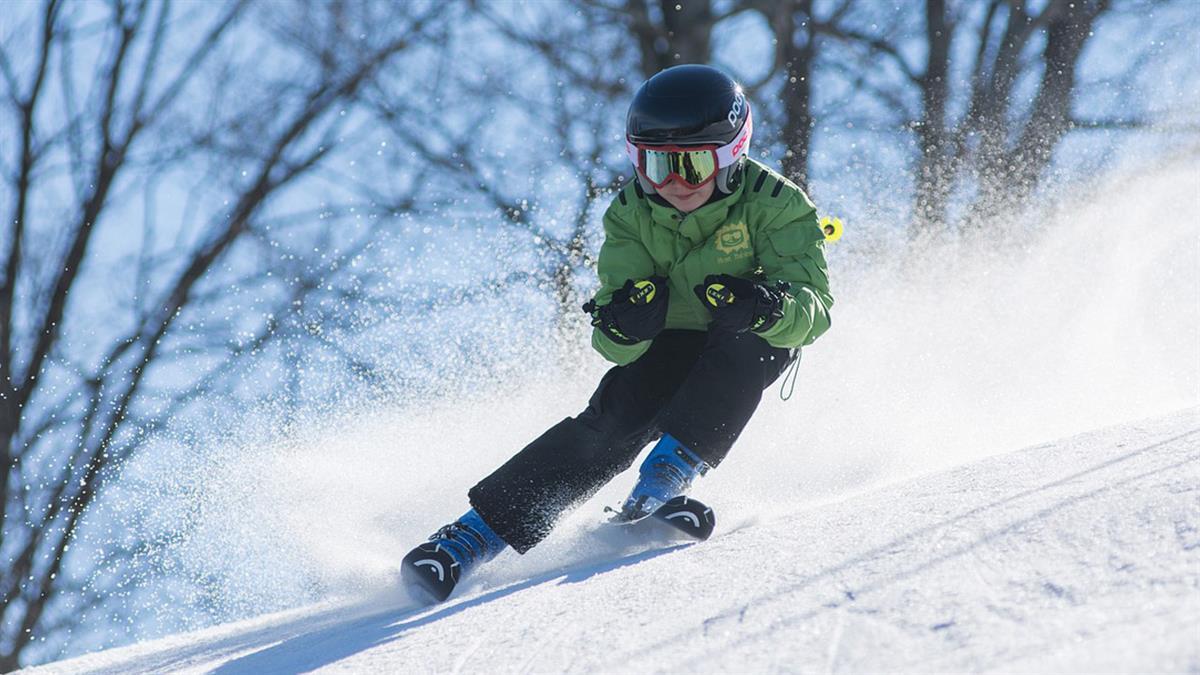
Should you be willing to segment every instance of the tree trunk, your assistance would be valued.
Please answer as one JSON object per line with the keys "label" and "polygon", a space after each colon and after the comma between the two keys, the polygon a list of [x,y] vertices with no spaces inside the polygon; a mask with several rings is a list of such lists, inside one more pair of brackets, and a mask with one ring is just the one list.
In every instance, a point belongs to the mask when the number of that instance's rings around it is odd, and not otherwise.
{"label": "tree trunk", "polygon": [[711,36],[715,19],[710,0],[659,0],[657,9],[662,18],[661,25],[650,16],[649,0],[628,0],[624,10],[630,22],[632,32],[638,44],[641,54],[642,75],[646,80],[663,69],[677,65],[692,63],[708,63],[711,57]]}
{"label": "tree trunk", "polygon": [[[1075,71],[1096,19],[1110,8],[1108,0],[1054,0],[1043,12],[1041,19],[1047,26],[1047,41],[1042,55],[1043,71],[1038,90],[1015,143],[988,152],[981,159],[978,195],[969,208],[966,223],[973,230],[1019,211],[1024,208],[1051,162],[1054,150],[1070,126],[1072,97],[1075,84]],[[1003,130],[1006,138],[1017,135],[1006,126]]]}
{"label": "tree trunk", "polygon": [[785,176],[802,187],[807,188],[809,173],[809,156],[814,123],[811,111],[811,84],[816,35],[812,15],[812,0],[794,0],[783,6],[784,15],[774,23],[784,81],[782,96],[785,114],[782,126],[782,139],[786,148],[782,162],[782,169]]}
{"label": "tree trunk", "polygon": [[946,228],[947,203],[954,179],[954,151],[950,144],[946,129],[946,109],[949,87],[948,75],[951,32],[947,23],[945,0],[928,0],[926,4],[926,34],[928,53],[926,68],[920,82],[922,101],[922,117],[917,132],[920,156],[916,177],[914,219],[910,233],[918,236],[941,232]]}
{"label": "tree trunk", "polygon": [[660,0],[660,6],[663,16],[663,25],[667,48],[660,56],[658,65],[660,69],[687,63],[709,63],[711,51],[711,37],[714,19],[709,0],[682,2],[678,0]]}
{"label": "tree trunk", "polygon": [[1044,56],[1045,66],[1039,90],[1033,104],[1033,112],[1017,143],[1013,163],[1017,168],[1015,189],[1010,194],[1012,200],[1018,203],[1026,202],[1051,162],[1053,151],[1071,126],[1073,97],[1077,65],[1098,16],[1108,9],[1109,1],[1103,0],[1099,2],[1076,2],[1069,5],[1061,15],[1050,23]]}

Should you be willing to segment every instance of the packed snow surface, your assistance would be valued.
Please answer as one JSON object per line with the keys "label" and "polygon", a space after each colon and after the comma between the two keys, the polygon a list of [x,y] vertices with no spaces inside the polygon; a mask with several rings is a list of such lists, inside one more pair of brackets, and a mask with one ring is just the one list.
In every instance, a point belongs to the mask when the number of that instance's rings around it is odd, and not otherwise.
{"label": "packed snow surface", "polygon": [[187,672],[256,673],[322,670],[360,672],[747,672],[812,671],[1199,672],[1200,663],[1200,407],[1161,417],[1107,428],[755,518],[744,514],[721,518],[712,540],[699,544],[651,545],[618,533],[589,508],[576,513],[546,543],[522,557],[508,551],[440,606],[420,607],[396,589],[365,599],[347,599],[54,663],[29,672]]}

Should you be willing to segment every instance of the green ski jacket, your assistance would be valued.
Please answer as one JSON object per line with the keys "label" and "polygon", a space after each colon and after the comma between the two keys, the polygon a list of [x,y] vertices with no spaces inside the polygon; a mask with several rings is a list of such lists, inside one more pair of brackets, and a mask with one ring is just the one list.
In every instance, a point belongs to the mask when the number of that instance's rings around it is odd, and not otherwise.
{"label": "green ski jacket", "polygon": [[[833,304],[824,252],[824,238],[812,203],[800,188],[760,162],[748,159],[741,185],[733,194],[686,214],[647,198],[635,178],[618,193],[603,217],[605,240],[599,253],[598,272],[601,286],[595,298],[598,305],[606,304],[627,279],[640,280],[657,275],[669,279],[669,298],[666,328],[706,330],[712,316],[692,290],[708,275],[724,273],[749,279],[790,282],[782,319],[759,335],[774,347],[791,348],[810,344],[830,327],[829,309]],[[591,340],[595,349],[608,360],[621,366],[633,362],[649,348],[650,340],[631,345],[618,345],[596,329]]]}

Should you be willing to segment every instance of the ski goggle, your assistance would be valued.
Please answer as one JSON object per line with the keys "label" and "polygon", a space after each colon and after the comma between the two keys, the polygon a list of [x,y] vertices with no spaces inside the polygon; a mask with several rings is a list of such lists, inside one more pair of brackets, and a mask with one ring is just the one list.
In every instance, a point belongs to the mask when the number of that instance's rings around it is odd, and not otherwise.
{"label": "ski goggle", "polygon": [[655,188],[662,188],[674,176],[690,187],[699,187],[706,184],[715,177],[719,169],[715,145],[682,147],[668,146],[638,146],[638,170]]}
{"label": "ski goggle", "polygon": [[731,142],[725,145],[695,145],[683,146],[643,144],[626,141],[627,154],[639,173],[656,188],[663,188],[674,176],[691,188],[700,187],[713,180],[721,168],[733,165],[741,155],[747,152],[752,130],[752,121],[749,114],[741,131]]}

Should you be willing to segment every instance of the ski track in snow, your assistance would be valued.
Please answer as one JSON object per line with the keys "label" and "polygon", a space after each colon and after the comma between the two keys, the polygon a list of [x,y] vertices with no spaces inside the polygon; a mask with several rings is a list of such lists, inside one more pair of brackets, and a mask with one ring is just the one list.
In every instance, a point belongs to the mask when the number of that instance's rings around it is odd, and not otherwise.
{"label": "ski track in snow", "polygon": [[[708,543],[636,550],[598,525],[560,532],[587,553],[579,564],[519,578],[482,574],[443,606],[420,608],[399,593],[366,601],[344,600],[95,654],[29,670],[33,673],[215,672],[223,674],[325,671],[366,672],[785,672],[806,671],[1199,672],[1200,661],[1200,407],[1158,418],[1104,429],[918,477],[757,522],[722,524]],[[522,560],[507,552],[495,569],[538,556],[537,548]],[[596,537],[611,549],[611,558],[597,561]]]}

